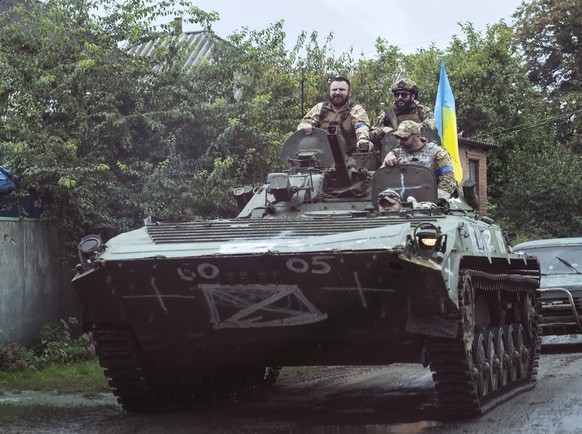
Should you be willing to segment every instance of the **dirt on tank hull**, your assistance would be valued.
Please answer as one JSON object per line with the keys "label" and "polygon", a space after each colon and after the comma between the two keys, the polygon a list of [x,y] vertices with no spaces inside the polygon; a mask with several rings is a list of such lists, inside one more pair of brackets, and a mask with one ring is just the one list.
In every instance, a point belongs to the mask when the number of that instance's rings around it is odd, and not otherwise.
{"label": "dirt on tank hull", "polygon": [[284,145],[280,157],[291,167],[287,172],[270,174],[266,185],[234,191],[241,210],[236,219],[174,223],[148,220],[143,228],[117,236],[103,244],[95,234],[84,238],[80,245],[81,264],[73,283],[82,302],[86,321],[94,322],[99,358],[116,396],[126,410],[142,412],[243,393],[266,383],[273,383],[280,366],[419,363],[432,368],[441,408],[459,416],[479,415],[535,384],[539,348],[538,325],[539,266],[535,258],[513,254],[501,228],[480,218],[461,196],[450,200],[448,207],[416,207],[411,201],[399,212],[377,213],[377,194],[388,186],[425,204],[436,202],[436,182],[430,170],[415,165],[369,170],[372,155],[352,155],[356,166],[346,165],[335,134],[315,129],[311,137],[297,131]]}

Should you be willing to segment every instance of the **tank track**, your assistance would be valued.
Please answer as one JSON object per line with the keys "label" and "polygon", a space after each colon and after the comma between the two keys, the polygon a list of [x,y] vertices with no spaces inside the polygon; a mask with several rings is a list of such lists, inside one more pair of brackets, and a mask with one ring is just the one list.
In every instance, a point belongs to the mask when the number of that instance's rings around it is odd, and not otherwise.
{"label": "tank track", "polygon": [[94,329],[100,363],[118,401],[125,411],[141,413],[155,412],[173,408],[185,408],[196,404],[231,401],[256,390],[260,387],[275,384],[280,368],[276,367],[234,367],[208,371],[209,370],[178,374],[177,372],[163,373],[148,362],[131,330],[121,325],[99,325]]}
{"label": "tank track", "polygon": [[118,401],[127,412],[150,412],[159,410],[158,395],[147,379],[145,362],[140,355],[140,351],[134,338],[130,331],[122,328],[103,328],[96,327],[95,333],[96,347],[101,366],[105,369],[104,373]]}
{"label": "tank track", "polygon": [[[442,338],[430,338],[428,342],[428,352],[431,368],[441,408],[450,416],[458,418],[480,416],[519,394],[531,389],[535,386],[541,342],[540,333],[541,311],[537,292],[538,284],[534,279],[518,275],[504,274],[491,274],[478,270],[463,270],[459,282],[459,302],[460,312],[453,317],[458,321],[459,332],[456,339]],[[531,300],[524,310],[528,312],[523,319],[514,323],[478,331],[474,331],[474,291],[484,292],[495,291],[500,298],[500,292],[511,292],[519,300]]]}

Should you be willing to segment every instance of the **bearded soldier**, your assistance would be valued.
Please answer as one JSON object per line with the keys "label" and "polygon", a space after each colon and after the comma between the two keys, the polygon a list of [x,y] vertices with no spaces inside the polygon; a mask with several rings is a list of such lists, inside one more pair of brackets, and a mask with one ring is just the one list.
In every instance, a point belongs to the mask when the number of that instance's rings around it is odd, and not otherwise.
{"label": "bearded soldier", "polygon": [[373,145],[370,141],[369,130],[369,119],[367,113],[361,105],[351,101],[351,86],[349,80],[343,77],[335,77],[330,85],[329,96],[328,101],[318,103],[306,114],[298,126],[297,130],[302,130],[309,136],[312,132],[312,128],[315,127],[326,129],[330,126],[335,125],[340,129],[339,136],[339,141],[343,148],[345,153],[349,155],[353,151],[357,148],[369,151],[373,150]]}
{"label": "bearded soldier", "polygon": [[394,105],[390,107],[385,108],[383,113],[377,119],[373,127],[370,135],[371,141],[375,144],[379,145],[387,133],[396,129],[400,123],[406,120],[411,120],[418,123],[421,123],[423,127],[430,129],[436,132],[437,128],[433,113],[418,102],[418,88],[415,82],[409,79],[402,79],[394,83],[391,88],[394,98]]}

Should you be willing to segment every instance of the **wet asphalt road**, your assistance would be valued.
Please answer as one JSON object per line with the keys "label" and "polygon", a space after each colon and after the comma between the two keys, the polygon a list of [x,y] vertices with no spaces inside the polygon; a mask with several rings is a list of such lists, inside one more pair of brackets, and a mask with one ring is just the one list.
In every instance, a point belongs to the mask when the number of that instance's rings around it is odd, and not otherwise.
{"label": "wet asphalt road", "polygon": [[214,434],[249,433],[365,434],[388,433],[473,433],[478,434],[501,433],[582,433],[582,338],[577,336],[569,338],[545,338],[538,375],[538,383],[533,390],[519,396],[480,418],[467,420],[444,420],[440,414],[430,371],[419,365],[399,364],[383,367],[315,367],[298,369],[284,369],[275,387],[239,402],[195,408],[190,411],[153,415],[126,414],[110,394],[88,396],[78,395],[42,394],[35,392],[12,393],[5,391],[0,394],[0,403],[9,403],[17,409],[16,415],[0,421],[0,433],[210,433]]}

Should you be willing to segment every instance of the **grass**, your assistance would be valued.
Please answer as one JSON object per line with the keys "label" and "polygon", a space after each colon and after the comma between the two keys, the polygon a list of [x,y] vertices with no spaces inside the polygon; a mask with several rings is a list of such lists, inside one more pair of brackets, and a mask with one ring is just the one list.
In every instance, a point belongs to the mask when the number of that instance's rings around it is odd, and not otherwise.
{"label": "grass", "polygon": [[81,393],[104,392],[110,391],[107,381],[104,375],[103,370],[99,365],[97,358],[87,361],[64,365],[52,365],[40,371],[35,372],[29,371],[0,371],[0,390],[13,391],[27,390],[40,391],[57,391],[63,393]]}

